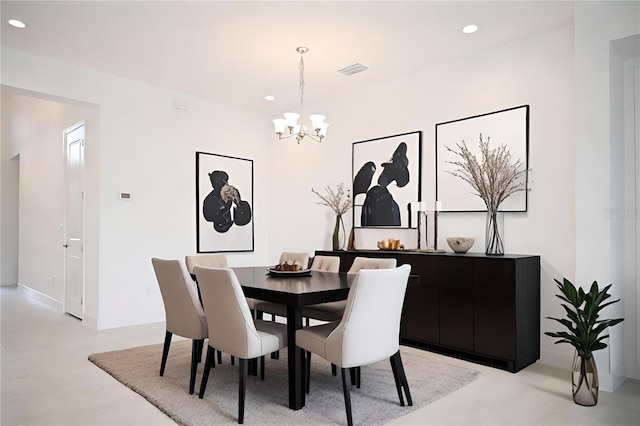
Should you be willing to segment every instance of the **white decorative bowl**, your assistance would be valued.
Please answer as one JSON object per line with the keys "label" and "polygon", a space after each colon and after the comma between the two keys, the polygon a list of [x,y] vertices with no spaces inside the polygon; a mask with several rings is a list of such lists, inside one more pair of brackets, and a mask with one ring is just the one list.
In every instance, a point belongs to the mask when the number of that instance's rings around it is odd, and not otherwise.
{"label": "white decorative bowl", "polygon": [[456,253],[465,253],[473,246],[474,242],[474,238],[468,237],[448,237],[447,242],[451,249]]}

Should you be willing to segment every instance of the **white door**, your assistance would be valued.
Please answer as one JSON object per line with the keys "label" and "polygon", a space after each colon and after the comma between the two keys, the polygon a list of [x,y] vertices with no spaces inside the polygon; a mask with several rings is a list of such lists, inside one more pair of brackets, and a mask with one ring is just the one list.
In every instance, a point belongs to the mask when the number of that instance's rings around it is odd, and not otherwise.
{"label": "white door", "polygon": [[65,241],[63,245],[65,252],[65,293],[64,308],[66,312],[78,318],[83,319],[84,277],[83,235],[84,223],[84,142],[85,132],[84,123],[81,123],[64,131],[66,168],[65,182],[66,186],[65,205]]}

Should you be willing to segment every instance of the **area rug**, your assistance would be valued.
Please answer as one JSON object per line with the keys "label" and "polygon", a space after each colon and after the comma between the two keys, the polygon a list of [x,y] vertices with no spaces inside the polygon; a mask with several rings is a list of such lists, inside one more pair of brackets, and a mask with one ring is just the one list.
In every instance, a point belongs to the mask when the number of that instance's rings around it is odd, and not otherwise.
{"label": "area rug", "polygon": [[[164,377],[158,377],[162,348],[160,344],[90,355],[89,360],[156,406],[179,424],[187,426],[229,424],[237,424],[238,390],[238,365],[231,365],[229,356],[223,355],[223,363],[211,370],[204,399],[200,400],[198,394],[204,363],[199,364],[194,396],[188,394],[191,342],[183,340],[172,342]],[[442,361],[432,354],[401,348],[401,353],[413,400],[413,407],[400,406],[390,364],[387,360],[361,368],[361,389],[353,388],[351,394],[354,424],[382,425],[427,405],[469,384],[479,376],[479,372]],[[287,353],[284,349],[277,360],[267,358],[265,381],[251,375],[247,383],[244,424],[292,424],[346,424],[346,418],[340,373],[332,377],[330,365],[318,356],[312,357],[311,385],[304,409],[295,411],[288,408]]]}

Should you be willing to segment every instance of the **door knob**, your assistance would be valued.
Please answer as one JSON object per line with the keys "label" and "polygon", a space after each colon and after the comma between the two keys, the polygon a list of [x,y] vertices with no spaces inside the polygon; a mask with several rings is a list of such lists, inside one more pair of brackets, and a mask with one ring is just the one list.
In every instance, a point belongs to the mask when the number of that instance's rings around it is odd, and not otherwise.
{"label": "door knob", "polygon": [[66,243],[62,245],[65,249],[66,248],[68,247],[68,243],[67,245]]}

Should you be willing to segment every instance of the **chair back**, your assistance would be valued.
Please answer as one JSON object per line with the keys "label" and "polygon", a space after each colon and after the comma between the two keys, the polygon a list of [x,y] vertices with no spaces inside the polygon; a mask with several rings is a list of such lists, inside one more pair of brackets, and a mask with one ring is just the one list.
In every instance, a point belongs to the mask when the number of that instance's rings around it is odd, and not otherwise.
{"label": "chair back", "polygon": [[251,359],[262,355],[261,348],[261,340],[258,335],[251,313],[242,289],[233,270],[226,268],[209,268],[195,267],[194,271],[199,285],[209,331],[209,345],[225,353],[245,359]]}
{"label": "chair back", "polygon": [[328,256],[316,255],[313,259],[311,269],[316,271],[339,272],[340,262],[340,257],[336,256]]}
{"label": "chair back", "polygon": [[207,326],[204,312],[198,298],[197,291],[193,282],[189,277],[183,265],[177,260],[167,260],[152,258],[152,263],[160,289],[165,309],[166,323],[166,330],[183,337],[194,339],[202,339],[207,337]]}
{"label": "chair back", "polygon": [[403,265],[397,268],[372,270],[368,269],[360,270],[350,289],[344,314],[340,323],[327,339],[326,343],[327,359],[345,368],[364,365],[388,358],[396,353],[399,349],[400,322],[406,289],[411,268],[411,265]]}
{"label": "chair back", "polygon": [[225,268],[228,266],[226,256],[223,254],[208,254],[206,255],[199,255],[185,256],[185,261],[187,269],[190,274],[194,274],[193,270],[195,266],[207,267],[216,268]]}
{"label": "chair back", "polygon": [[307,269],[309,266],[309,253],[283,252],[280,257],[279,264],[282,264],[286,262],[290,264],[298,262],[303,268],[303,269]]}
{"label": "chair back", "polygon": [[353,263],[348,272],[349,273],[356,273],[363,269],[386,269],[395,268],[397,264],[397,260],[394,258],[375,258],[359,257],[355,257]]}

